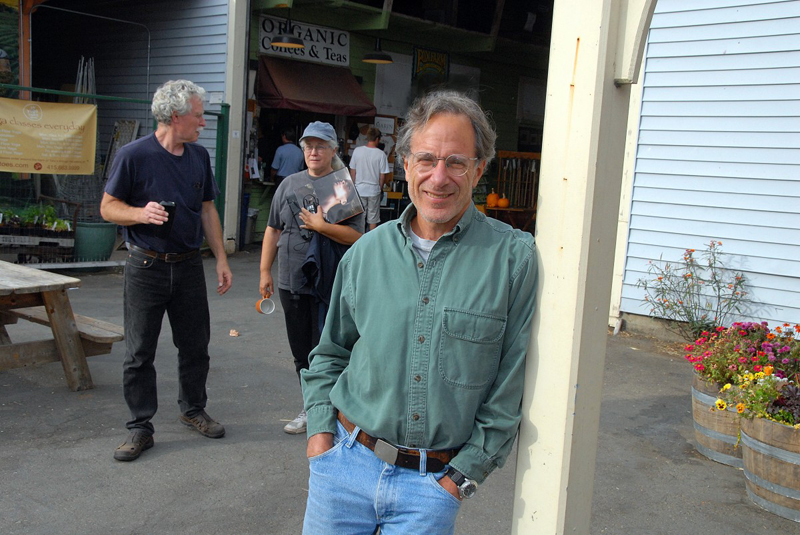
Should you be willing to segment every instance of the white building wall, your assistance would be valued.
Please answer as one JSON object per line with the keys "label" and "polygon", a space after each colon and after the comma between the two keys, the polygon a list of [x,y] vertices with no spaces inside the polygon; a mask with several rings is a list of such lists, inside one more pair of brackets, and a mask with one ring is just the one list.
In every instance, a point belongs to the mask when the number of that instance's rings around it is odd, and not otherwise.
{"label": "white building wall", "polygon": [[636,281],[646,276],[649,261],[680,260],[685,249],[702,250],[711,239],[722,241],[727,265],[746,273],[752,303],[747,319],[800,323],[800,86],[800,0],[659,0],[652,22],[647,51],[633,189],[630,202],[630,222],[619,310],[644,316],[651,312]]}

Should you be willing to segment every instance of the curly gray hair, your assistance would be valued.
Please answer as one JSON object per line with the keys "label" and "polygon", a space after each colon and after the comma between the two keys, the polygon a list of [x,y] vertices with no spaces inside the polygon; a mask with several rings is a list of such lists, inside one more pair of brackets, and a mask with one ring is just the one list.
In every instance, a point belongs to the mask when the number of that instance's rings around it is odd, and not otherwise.
{"label": "curly gray hair", "polygon": [[466,116],[472,124],[475,136],[475,153],[478,158],[488,164],[494,158],[495,152],[496,133],[487,115],[476,102],[464,94],[453,90],[437,90],[417,99],[412,105],[407,114],[405,123],[399,132],[395,151],[405,159],[411,152],[411,140],[416,133],[424,128],[434,115],[444,113]]}
{"label": "curly gray hair", "polygon": [[173,111],[181,115],[185,115],[191,112],[192,106],[191,99],[197,97],[202,101],[206,93],[204,89],[191,81],[185,80],[169,80],[160,87],[155,92],[151,106],[152,113],[157,122],[168,125],[171,124]]}

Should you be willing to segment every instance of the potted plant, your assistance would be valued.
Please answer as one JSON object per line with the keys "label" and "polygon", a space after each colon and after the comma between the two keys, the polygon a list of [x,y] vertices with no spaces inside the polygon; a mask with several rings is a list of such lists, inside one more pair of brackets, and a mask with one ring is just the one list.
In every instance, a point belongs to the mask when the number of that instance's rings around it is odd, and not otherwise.
{"label": "potted plant", "polygon": [[692,403],[695,433],[698,452],[713,460],[736,467],[742,468],[742,450],[738,446],[740,423],[733,408],[721,407],[718,402],[721,389],[726,385],[734,383],[737,376],[749,372],[758,372],[770,362],[767,348],[771,348],[770,342],[775,336],[765,323],[737,322],[728,328],[719,326],[710,331],[703,331],[698,339],[685,347],[686,353],[685,358],[693,366],[695,373],[692,386]]}
{"label": "potted plant", "polygon": [[744,314],[747,280],[742,272],[737,272],[726,267],[721,241],[711,240],[699,255],[695,249],[686,249],[678,262],[650,261],[647,268],[648,277],[637,280],[637,286],[645,291],[644,299],[651,316],[667,320],[666,327],[690,342],[701,336],[702,331],[711,331],[717,327],[729,325],[734,316]]}
{"label": "potted plant", "polygon": [[793,328],[786,324],[768,333],[768,339],[756,354],[760,362],[764,359],[768,362],[763,365],[753,364],[749,369],[736,374],[732,381],[724,384],[716,404],[718,409],[725,410],[730,407],[740,415],[743,465],[748,494],[752,501],[763,508],[785,518],[800,522],[800,342],[794,336],[800,332],[800,325]]}

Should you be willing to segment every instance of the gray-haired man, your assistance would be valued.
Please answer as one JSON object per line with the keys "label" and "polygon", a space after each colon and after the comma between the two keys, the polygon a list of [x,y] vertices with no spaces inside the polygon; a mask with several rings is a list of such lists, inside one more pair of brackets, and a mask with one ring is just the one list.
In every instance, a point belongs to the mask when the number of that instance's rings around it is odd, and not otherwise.
{"label": "gray-haired man", "polygon": [[309,534],[368,533],[403,533],[452,534],[461,499],[472,495],[477,487],[509,454],[521,417],[524,366],[534,305],[536,266],[533,237],[479,213],[472,203],[472,191],[494,154],[495,134],[482,110],[474,101],[454,91],[432,93],[413,104],[398,140],[397,151],[403,158],[412,203],[399,219],[379,227],[356,242],[339,264],[329,312],[319,345],[312,351],[310,369],[302,371],[310,465],[309,493],[303,532]]}
{"label": "gray-haired man", "polygon": [[[114,459],[131,462],[154,445],[152,419],[157,409],[155,354],[164,312],[169,316],[173,342],[178,349],[178,367],[180,422],[211,438],[222,438],[226,429],[206,414],[206,381],[209,369],[210,320],[202,257],[198,254],[204,235],[216,259],[217,291],[221,296],[231,287],[232,276],[224,249],[219,217],[213,202],[219,191],[214,179],[207,150],[195,143],[205,124],[203,116],[204,89],[187,80],[168,81],[156,91],[151,108],[158,125],[157,132],[123,146],[115,157],[101,204],[101,213],[105,219],[123,226],[129,251],[124,278],[124,319],[126,355],[123,367],[123,392],[132,416],[126,425],[131,435],[115,450]],[[175,211],[170,215],[162,201]]]}

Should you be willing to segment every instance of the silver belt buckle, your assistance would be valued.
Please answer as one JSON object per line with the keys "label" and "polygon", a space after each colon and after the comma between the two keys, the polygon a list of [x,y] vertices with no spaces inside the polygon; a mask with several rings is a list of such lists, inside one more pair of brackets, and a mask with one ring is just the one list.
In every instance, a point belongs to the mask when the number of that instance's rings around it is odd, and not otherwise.
{"label": "silver belt buckle", "polygon": [[381,439],[377,439],[374,452],[377,457],[383,461],[389,464],[395,465],[398,457],[399,449],[387,442]]}
{"label": "silver belt buckle", "polygon": [[182,253],[165,253],[164,256],[164,261],[167,263],[174,263],[179,261],[181,254]]}

